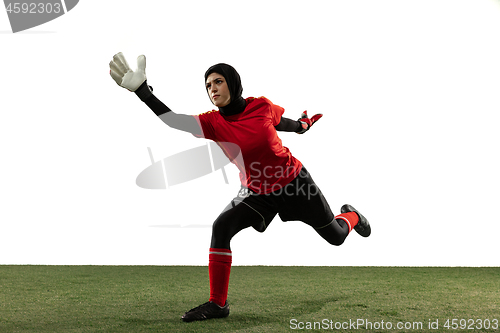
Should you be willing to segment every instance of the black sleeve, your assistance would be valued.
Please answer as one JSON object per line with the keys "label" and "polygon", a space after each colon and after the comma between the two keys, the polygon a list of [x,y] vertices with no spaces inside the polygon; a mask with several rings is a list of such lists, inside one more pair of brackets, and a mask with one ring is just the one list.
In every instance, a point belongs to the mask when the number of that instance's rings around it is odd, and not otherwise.
{"label": "black sleeve", "polygon": [[202,133],[200,126],[194,116],[182,114],[177,114],[170,109],[152,93],[152,88],[148,86],[146,80],[135,92],[138,97],[164,122],[169,126],[173,128],[191,133],[197,135],[201,135]]}
{"label": "black sleeve", "polygon": [[274,128],[278,131],[292,132],[296,132],[299,131],[302,127],[299,121],[293,120],[288,118],[282,117],[279,124]]}
{"label": "black sleeve", "polygon": [[171,110],[157,98],[153,95],[152,91],[152,87],[148,86],[147,81],[144,81],[140,87],[135,91],[136,95],[158,116],[167,112],[171,112]]}

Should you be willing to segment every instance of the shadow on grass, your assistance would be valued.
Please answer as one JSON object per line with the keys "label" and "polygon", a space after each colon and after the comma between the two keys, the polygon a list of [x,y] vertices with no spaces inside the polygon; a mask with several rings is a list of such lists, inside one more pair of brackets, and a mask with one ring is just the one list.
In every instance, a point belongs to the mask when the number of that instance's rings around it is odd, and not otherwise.
{"label": "shadow on grass", "polygon": [[272,300],[257,302],[255,306],[247,303],[243,304],[231,304],[231,312],[228,318],[207,320],[198,322],[184,323],[180,318],[183,313],[175,313],[166,310],[164,319],[147,319],[139,316],[117,319],[113,326],[103,331],[124,332],[147,332],[151,331],[160,332],[224,332],[238,330],[247,330],[251,331],[260,327],[272,327],[280,329],[278,330],[288,329],[292,318],[307,316],[312,316],[329,304],[339,301],[339,297],[331,296],[328,296],[316,299],[298,299],[292,304],[278,304]]}

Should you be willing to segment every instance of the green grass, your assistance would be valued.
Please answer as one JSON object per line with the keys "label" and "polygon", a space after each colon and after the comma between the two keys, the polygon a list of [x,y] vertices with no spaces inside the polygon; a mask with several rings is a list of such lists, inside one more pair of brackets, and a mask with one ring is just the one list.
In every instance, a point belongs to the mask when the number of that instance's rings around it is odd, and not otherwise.
{"label": "green grass", "polygon": [[[447,319],[469,320],[500,319],[500,268],[436,268],[358,267],[233,267],[229,292],[231,311],[229,318],[184,324],[179,318],[185,311],[208,300],[209,287],[207,267],[172,266],[0,266],[0,332],[236,332],[287,332],[315,330],[292,330],[290,321],[294,319],[304,325],[325,320],[342,323],[359,319],[368,320],[372,325],[403,322],[422,322],[422,329],[397,330],[395,326],[390,330],[360,326],[355,329],[325,329],[316,331],[351,332],[496,332],[500,329],[452,330],[443,327]],[[428,330],[429,321],[439,320],[439,330]]]}

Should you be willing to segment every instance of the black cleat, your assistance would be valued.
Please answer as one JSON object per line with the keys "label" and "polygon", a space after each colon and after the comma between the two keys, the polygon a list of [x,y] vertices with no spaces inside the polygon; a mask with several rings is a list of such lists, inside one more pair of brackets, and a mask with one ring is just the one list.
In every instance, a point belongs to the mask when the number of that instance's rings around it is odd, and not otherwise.
{"label": "black cleat", "polygon": [[355,231],[359,234],[364,237],[366,237],[370,236],[371,232],[371,228],[369,223],[367,219],[353,207],[350,205],[346,204],[341,207],[341,213],[354,212],[358,215],[359,219],[358,223],[354,228]]}
{"label": "black cleat", "polygon": [[186,312],[181,318],[185,322],[199,321],[208,319],[217,318],[226,318],[229,314],[229,305],[227,300],[223,308],[215,303],[210,301],[205,303]]}

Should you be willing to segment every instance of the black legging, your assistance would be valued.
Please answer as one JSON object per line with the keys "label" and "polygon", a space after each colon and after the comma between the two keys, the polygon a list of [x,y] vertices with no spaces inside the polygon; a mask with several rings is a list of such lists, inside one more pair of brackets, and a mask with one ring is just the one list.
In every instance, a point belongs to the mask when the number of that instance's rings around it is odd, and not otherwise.
{"label": "black legging", "polygon": [[[246,228],[253,226],[259,226],[264,221],[267,226],[272,220],[278,212],[270,210],[265,213],[261,213],[248,206],[244,201],[236,204],[233,200],[218,217],[213,224],[211,244],[211,248],[215,248],[230,249],[230,241],[237,233]],[[332,245],[342,245],[349,232],[348,224],[342,219],[336,219],[326,226],[315,229],[318,234]]]}

